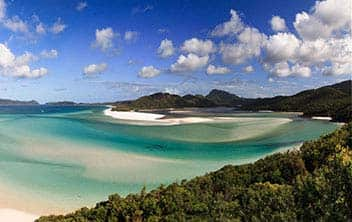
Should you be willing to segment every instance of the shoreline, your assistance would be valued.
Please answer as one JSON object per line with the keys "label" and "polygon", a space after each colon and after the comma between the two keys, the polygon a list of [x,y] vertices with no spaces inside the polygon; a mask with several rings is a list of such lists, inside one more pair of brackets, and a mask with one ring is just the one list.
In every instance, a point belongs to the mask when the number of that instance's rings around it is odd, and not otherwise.
{"label": "shoreline", "polygon": [[[166,114],[161,114],[149,112],[146,110],[140,112],[132,111],[112,111],[112,106],[108,106],[103,112],[104,115],[123,122],[123,123],[133,125],[158,125],[162,126],[164,125],[168,126],[177,125],[189,124],[200,123],[219,123],[234,122],[245,119],[247,120],[251,118],[257,118],[255,117],[248,117],[226,116],[211,116],[213,117],[205,116],[182,116],[178,117],[172,116],[173,113],[178,113],[178,110],[172,110],[171,117]],[[187,110],[181,110],[180,113],[181,115],[191,113]],[[291,122],[293,120],[290,118],[274,117],[277,118],[286,119]],[[155,110],[149,110],[152,111],[157,111]]]}
{"label": "shoreline", "polygon": [[109,108],[103,111],[104,115],[111,117],[111,118],[123,121],[135,121],[133,122],[129,122],[130,124],[145,125],[171,125],[190,124],[195,123],[212,122],[216,120],[214,118],[198,117],[191,117],[167,118],[167,116],[163,114],[149,113],[145,112],[125,111],[112,111],[112,110],[111,106]]}

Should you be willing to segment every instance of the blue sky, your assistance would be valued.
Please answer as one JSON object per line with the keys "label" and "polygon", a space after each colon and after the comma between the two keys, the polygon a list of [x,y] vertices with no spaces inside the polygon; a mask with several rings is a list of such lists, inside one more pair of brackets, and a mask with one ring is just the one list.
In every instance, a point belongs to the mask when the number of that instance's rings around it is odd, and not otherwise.
{"label": "blue sky", "polygon": [[88,0],[82,1],[66,0],[0,0],[0,98],[7,98],[25,100],[34,99],[41,102],[65,100],[84,102],[98,102],[128,99],[160,91],[181,94],[194,93],[205,94],[213,88],[223,89],[247,97],[262,97],[283,94],[292,94],[302,90],[349,79],[352,72],[351,57],[351,4],[350,0],[300,1],[283,1],[279,0],[261,1],[257,0],[209,1],[98,1]]}

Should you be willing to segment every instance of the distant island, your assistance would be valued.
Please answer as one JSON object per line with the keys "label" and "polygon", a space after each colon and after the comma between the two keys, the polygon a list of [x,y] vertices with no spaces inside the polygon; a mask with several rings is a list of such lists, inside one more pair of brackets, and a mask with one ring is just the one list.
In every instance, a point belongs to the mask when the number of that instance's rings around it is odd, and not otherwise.
{"label": "distant island", "polygon": [[20,101],[16,100],[4,99],[0,99],[0,106],[3,105],[3,106],[8,105],[39,105],[39,103],[38,102],[34,100],[28,101]]}
{"label": "distant island", "polygon": [[303,112],[306,117],[318,116],[331,117],[333,121],[344,122],[351,121],[352,100],[351,95],[352,80],[348,80],[333,85],[321,87],[317,89],[306,90],[291,96],[278,96],[270,98],[243,98],[225,91],[214,89],[207,96],[197,95],[188,95],[182,96],[165,93],[156,93],[148,96],[144,96],[132,101],[124,101],[115,103],[112,111],[123,111],[136,110],[157,109],[176,108],[199,107],[217,107],[221,106],[228,107],[232,107],[237,110],[250,111],[270,110],[273,111],[298,112]]}

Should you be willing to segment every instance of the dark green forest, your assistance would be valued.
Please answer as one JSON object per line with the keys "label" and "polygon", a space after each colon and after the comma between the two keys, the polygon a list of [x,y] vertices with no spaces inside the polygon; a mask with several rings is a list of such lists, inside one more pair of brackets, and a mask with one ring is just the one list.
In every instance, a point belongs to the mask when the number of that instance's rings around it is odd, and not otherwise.
{"label": "dark green forest", "polygon": [[83,208],[71,214],[60,216],[50,216],[38,218],[38,222],[56,221],[75,222],[95,221],[99,222],[132,221],[258,221],[347,221],[352,220],[352,122],[330,134],[323,136],[317,140],[304,143],[299,150],[295,150],[284,153],[276,153],[250,164],[236,166],[228,165],[214,172],[186,181],[186,180],[166,186],[162,186],[149,192],[144,189],[139,193],[122,197],[117,194],[111,195],[107,201],[100,202],[93,209]]}

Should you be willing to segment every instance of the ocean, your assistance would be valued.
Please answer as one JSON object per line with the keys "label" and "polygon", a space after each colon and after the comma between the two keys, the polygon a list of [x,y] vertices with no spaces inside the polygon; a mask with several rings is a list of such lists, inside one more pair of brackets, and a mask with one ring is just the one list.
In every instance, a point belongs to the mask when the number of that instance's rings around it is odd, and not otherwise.
{"label": "ocean", "polygon": [[124,196],[132,192],[139,192],[144,186],[149,190],[164,184],[191,178],[218,169],[227,164],[242,164],[254,161],[276,152],[282,152],[298,146],[305,141],[317,138],[338,128],[338,124],[325,121],[313,120],[297,117],[291,114],[277,113],[226,113],[226,117],[234,118],[233,121],[200,123],[167,126],[149,125],[136,125],[113,119],[103,114],[106,107],[95,106],[0,106],[0,207],[14,208],[38,214],[58,213],[69,212],[84,206],[92,206],[97,202],[107,199],[110,194],[117,193]]}

